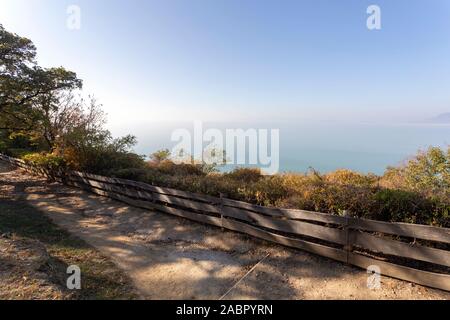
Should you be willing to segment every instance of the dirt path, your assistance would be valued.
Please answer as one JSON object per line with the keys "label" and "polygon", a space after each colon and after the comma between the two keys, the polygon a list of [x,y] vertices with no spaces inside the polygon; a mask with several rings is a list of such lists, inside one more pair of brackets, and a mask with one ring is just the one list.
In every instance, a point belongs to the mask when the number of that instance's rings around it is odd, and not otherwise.
{"label": "dirt path", "polygon": [[160,213],[131,207],[116,201],[94,195],[56,183],[49,183],[42,179],[8,167],[0,161],[0,195],[19,196],[49,216],[55,223],[81,238],[108,256],[129,275],[144,298],[153,299],[218,299],[238,282],[248,271],[269,254],[258,266],[227,295],[226,299],[431,299],[450,299],[450,293],[431,289],[382,276],[381,288],[376,290],[367,289],[367,272],[331,260],[249,238],[233,232],[223,232],[219,229]]}

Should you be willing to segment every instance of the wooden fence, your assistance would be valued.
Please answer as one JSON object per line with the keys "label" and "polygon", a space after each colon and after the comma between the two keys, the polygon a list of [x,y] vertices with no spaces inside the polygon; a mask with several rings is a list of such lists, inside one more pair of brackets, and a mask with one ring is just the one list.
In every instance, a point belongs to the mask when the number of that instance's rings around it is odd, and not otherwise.
{"label": "wooden fence", "polygon": [[384,222],[312,212],[301,210],[264,207],[221,197],[215,197],[155,186],[139,182],[78,172],[53,172],[27,165],[24,161],[6,156],[0,154],[0,159],[39,175],[50,177],[68,185],[84,189],[99,195],[112,198],[133,206],[159,211],[207,224],[242,233],[258,238],[306,251],[366,269],[370,266],[377,266],[380,270],[381,274],[435,288],[450,291],[450,229],[424,225]]}

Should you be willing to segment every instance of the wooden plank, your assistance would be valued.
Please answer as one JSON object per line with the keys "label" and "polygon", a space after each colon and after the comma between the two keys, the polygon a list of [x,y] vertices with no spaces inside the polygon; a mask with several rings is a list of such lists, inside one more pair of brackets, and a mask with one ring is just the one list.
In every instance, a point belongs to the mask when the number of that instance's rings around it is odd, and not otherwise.
{"label": "wooden plank", "polygon": [[221,198],[202,194],[200,194],[184,191],[168,188],[154,186],[147,184],[143,183],[139,183],[138,182],[137,187],[143,188],[147,188],[149,190],[153,192],[162,194],[175,196],[183,198],[195,200],[204,202],[208,203],[217,204],[221,202]]}
{"label": "wooden plank", "polygon": [[248,211],[236,208],[222,206],[220,209],[221,214],[225,217],[237,219],[242,220],[248,222],[253,222],[254,220],[249,217],[247,213]]}
{"label": "wooden plank", "polygon": [[277,217],[284,217],[290,219],[308,220],[336,224],[345,224],[345,218],[340,216],[333,215],[324,213],[314,212],[304,210],[276,208],[260,206],[240,201],[229,199],[222,199],[222,204],[225,206],[247,210],[260,213],[265,215]]}
{"label": "wooden plank", "polygon": [[323,240],[340,244],[346,244],[346,235],[344,231],[339,229],[326,227],[312,224],[305,222],[290,220],[282,220],[274,218],[266,217],[256,213],[248,212],[247,211],[247,215],[254,221],[253,223],[263,227],[278,231],[317,238]]}
{"label": "wooden plank", "polygon": [[352,229],[357,229],[383,233],[427,240],[448,243],[450,243],[450,228],[443,228],[425,225],[402,223],[386,222],[362,219],[351,218],[349,222]]}
{"label": "wooden plank", "polygon": [[224,228],[242,233],[268,241],[287,246],[303,250],[339,261],[345,262],[346,258],[346,253],[342,250],[306,241],[292,238],[272,233],[262,229],[240,222],[228,219],[224,219],[223,224]]}
{"label": "wooden plank", "polygon": [[153,196],[155,200],[169,204],[191,209],[213,213],[220,214],[221,212],[220,208],[216,206],[205,203],[190,200],[157,193],[154,193]]}
{"label": "wooden plank", "polygon": [[68,184],[74,186],[81,188],[99,195],[112,198],[131,205],[137,207],[153,210],[157,210],[174,215],[196,221],[217,226],[221,226],[221,218],[205,215],[187,211],[181,209],[169,207],[162,205],[143,200],[139,200],[133,199],[123,195],[118,194],[114,192],[110,192],[92,187],[83,183],[72,181],[68,181]]}
{"label": "wooden plank", "polygon": [[113,192],[115,192],[131,197],[136,198],[140,198],[144,200],[154,201],[154,200],[190,209],[218,214],[222,213],[221,212],[221,208],[216,206],[205,203],[190,200],[156,193],[149,193],[144,191],[134,190],[129,188],[118,186],[111,184],[105,183],[90,179],[78,177],[75,179],[71,176],[71,180],[76,180],[87,184],[94,187]]}
{"label": "wooden plank", "polygon": [[196,213],[176,208],[166,206],[158,204],[154,204],[154,209],[173,215],[174,215],[199,222],[212,225],[219,227],[223,226],[222,225],[222,219],[217,217],[210,216]]}
{"label": "wooden plank", "polygon": [[179,198],[177,198],[161,194],[149,193],[137,190],[131,190],[124,187],[117,186],[114,184],[102,182],[95,180],[81,177],[80,175],[72,175],[68,177],[72,181],[85,183],[96,188],[119,193],[130,197],[134,197],[152,201],[153,199],[170,204],[182,206],[188,208],[219,214],[222,214],[227,217],[231,217],[249,222],[254,221],[246,215],[246,211],[240,209],[225,207],[218,207],[208,204],[195,202]]}
{"label": "wooden plank", "polygon": [[278,209],[274,208],[283,214],[282,215],[288,218],[293,219],[309,220],[314,221],[333,224],[344,225],[346,220],[345,217],[330,214],[326,213],[315,212],[297,209]]}
{"label": "wooden plank", "polygon": [[443,250],[417,245],[411,245],[403,242],[382,238],[369,234],[356,231],[352,231],[353,244],[370,250],[386,254],[419,260],[441,265],[450,267],[450,252]]}
{"label": "wooden plank", "polygon": [[75,171],[71,171],[67,174],[70,175],[75,176],[83,178],[95,180],[101,182],[109,183],[113,184],[117,183],[115,178],[106,177],[92,174]]}
{"label": "wooden plank", "polygon": [[169,188],[153,186],[149,184],[144,183],[130,180],[115,178],[104,177],[98,175],[83,173],[74,171],[69,174],[98,181],[107,183],[116,184],[126,185],[144,190],[162,194],[171,195],[184,198],[196,200],[209,203],[220,203],[220,198],[211,196],[182,191]]}
{"label": "wooden plank", "polygon": [[116,193],[124,195],[130,197],[139,198],[143,200],[152,201],[154,196],[150,193],[143,191],[129,189],[127,188],[101,182],[94,180],[78,177],[74,177],[72,176],[68,178],[71,181],[83,183],[96,188]]}
{"label": "wooden plank", "polygon": [[128,197],[115,193],[102,190],[92,187],[89,186],[85,184],[72,181],[67,181],[68,185],[77,187],[83,189],[101,196],[108,197],[128,204],[137,207],[148,209],[154,209],[154,207],[152,203],[147,201],[132,199]]}
{"label": "wooden plank", "polygon": [[9,160],[15,163],[20,164],[25,164],[25,161],[21,159],[15,158],[11,158],[10,156]]}
{"label": "wooden plank", "polygon": [[450,291],[450,275],[436,273],[424,271],[394,264],[360,255],[355,253],[349,253],[349,263],[351,264],[367,270],[368,267],[374,265],[379,267],[382,275],[388,276],[399,279],[404,280],[426,286],[440,289]]}

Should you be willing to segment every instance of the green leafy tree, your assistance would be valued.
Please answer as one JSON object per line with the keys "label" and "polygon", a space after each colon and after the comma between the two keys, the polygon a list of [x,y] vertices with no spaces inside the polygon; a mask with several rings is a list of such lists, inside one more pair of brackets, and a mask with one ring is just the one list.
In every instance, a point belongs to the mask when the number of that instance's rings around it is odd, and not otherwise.
{"label": "green leafy tree", "polygon": [[171,152],[167,149],[163,149],[155,152],[150,155],[150,158],[153,163],[158,164],[165,161],[170,159],[171,155]]}
{"label": "green leafy tree", "polygon": [[43,68],[38,65],[35,60],[36,54],[36,48],[31,40],[6,31],[2,25],[0,25],[0,129],[11,131],[31,132],[36,126],[36,122],[43,117],[42,110],[43,102],[55,101],[57,94],[66,90],[80,89],[82,86],[82,81],[77,78],[76,74],[61,67],[53,68]]}
{"label": "green leafy tree", "polygon": [[450,145],[446,150],[436,147],[430,147],[428,150],[419,152],[415,157],[409,160],[402,167],[389,167],[383,178],[383,183],[389,187],[403,189],[413,191],[430,196],[438,196],[450,203]]}

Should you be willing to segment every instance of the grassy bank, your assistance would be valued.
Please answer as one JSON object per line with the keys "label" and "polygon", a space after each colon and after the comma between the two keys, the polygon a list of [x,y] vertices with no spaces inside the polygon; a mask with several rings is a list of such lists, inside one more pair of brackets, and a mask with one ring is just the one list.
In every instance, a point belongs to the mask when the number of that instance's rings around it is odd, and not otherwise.
{"label": "grassy bank", "polygon": [[[54,224],[38,210],[32,207],[25,202],[11,199],[1,199],[0,204],[0,263],[0,299],[132,299],[137,297],[129,279],[110,261],[93,248],[80,239],[71,235]],[[78,265],[81,270],[82,290],[69,290],[66,286],[67,277],[66,270],[69,265]]]}

